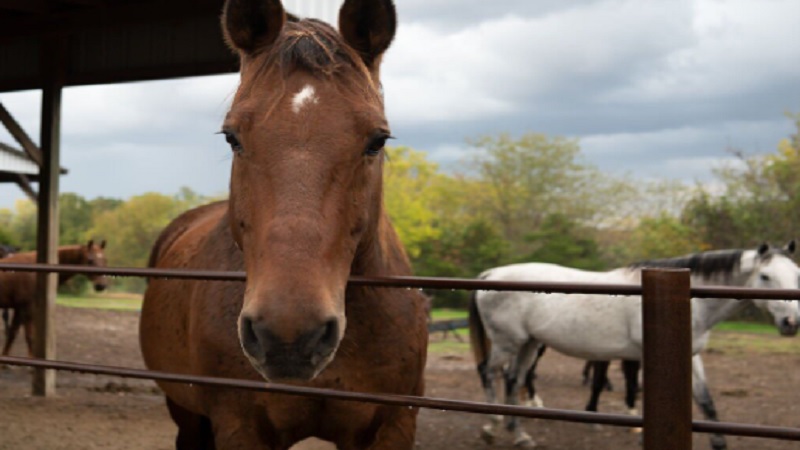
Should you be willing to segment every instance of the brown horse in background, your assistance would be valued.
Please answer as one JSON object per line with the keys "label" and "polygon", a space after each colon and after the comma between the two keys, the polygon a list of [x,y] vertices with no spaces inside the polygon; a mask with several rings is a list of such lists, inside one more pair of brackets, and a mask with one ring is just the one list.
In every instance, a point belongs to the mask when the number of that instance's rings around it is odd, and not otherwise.
{"label": "brown horse in background", "polygon": [[[9,353],[20,327],[24,325],[29,356],[32,355],[33,324],[32,307],[33,301],[36,291],[36,273],[32,272],[10,271],[0,271],[0,309],[7,309],[13,311],[13,318],[10,325],[6,331],[6,340],[2,354],[6,357]],[[58,250],[58,264],[95,266],[103,267],[107,265],[104,253],[105,241],[97,245],[91,239],[87,245],[79,245],[61,246]],[[0,266],[4,263],[36,263],[36,251],[27,252],[14,254],[0,261]],[[106,276],[89,274],[88,277],[97,291],[103,291],[107,285]],[[61,285],[77,274],[63,273],[58,275],[58,283]]]}
{"label": "brown horse in background", "polygon": [[[393,39],[396,25],[395,7],[390,0],[346,0],[340,11],[339,32],[318,20],[298,20],[285,12],[279,0],[228,0],[221,19],[227,41],[241,56],[241,82],[222,129],[233,153],[230,200],[194,209],[179,217],[162,232],[151,254],[151,267],[247,271],[247,283],[151,279],[144,299],[140,328],[141,347],[147,368],[169,372],[269,381],[361,392],[423,395],[427,337],[424,298],[415,290],[347,286],[350,275],[382,276],[411,274],[409,262],[384,210],[382,196],[383,145],[390,134],[385,116],[379,76],[380,58]],[[159,382],[167,397],[168,410],[179,429],[176,444],[180,449],[285,449],[311,436],[335,443],[341,449],[413,449],[417,409]]]}
{"label": "brown horse in background", "polygon": [[[19,251],[19,249],[10,245],[0,245],[0,259],[5,258]],[[9,318],[10,308],[0,308],[2,311],[2,319],[4,326],[4,335],[7,335],[10,324]]]}

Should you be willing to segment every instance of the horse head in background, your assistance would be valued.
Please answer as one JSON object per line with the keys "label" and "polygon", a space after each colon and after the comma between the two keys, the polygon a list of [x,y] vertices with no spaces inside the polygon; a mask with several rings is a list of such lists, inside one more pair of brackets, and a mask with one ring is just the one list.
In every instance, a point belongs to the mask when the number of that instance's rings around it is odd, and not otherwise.
{"label": "horse head in background", "polygon": [[[421,395],[428,337],[423,298],[417,291],[347,286],[350,275],[410,275],[410,264],[382,206],[384,145],[391,133],[385,114],[379,72],[382,56],[395,35],[396,13],[391,0],[345,0],[339,13],[339,31],[316,19],[299,20],[285,12],[280,0],[228,0],[221,17],[226,41],[240,56],[241,81],[221,129],[233,153],[229,200],[194,209],[177,218],[162,232],[151,253],[150,266],[246,271],[246,283],[150,279],[144,300],[140,328],[141,349],[148,367],[156,370],[271,381],[355,391]],[[294,443],[313,436],[336,443],[340,448],[411,449],[414,445],[416,409],[307,398],[160,383],[166,394],[168,407],[178,427],[178,448],[208,448],[213,441],[217,448],[289,448]]]}
{"label": "horse head in background", "polygon": [[[782,248],[771,247],[766,243],[761,245],[757,250],[757,257],[753,260],[755,265],[745,286],[755,288],[797,289],[800,282],[800,270],[791,257],[795,252],[797,243],[793,240]],[[783,301],[755,299],[751,301],[758,307],[768,312],[773,318],[774,323],[782,336],[795,336],[798,331],[798,314],[797,301]]]}

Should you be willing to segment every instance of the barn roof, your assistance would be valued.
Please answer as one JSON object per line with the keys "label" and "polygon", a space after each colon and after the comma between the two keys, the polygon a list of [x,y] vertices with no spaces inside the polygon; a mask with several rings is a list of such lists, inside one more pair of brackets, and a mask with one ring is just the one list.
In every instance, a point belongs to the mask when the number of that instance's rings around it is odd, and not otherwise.
{"label": "barn roof", "polygon": [[65,86],[110,83],[233,72],[239,67],[236,58],[221,40],[218,16],[223,0],[0,0],[0,81],[0,92],[42,88],[46,62],[41,60],[40,55],[47,39],[53,36],[66,47]]}
{"label": "barn roof", "polygon": [[[0,0],[0,92],[42,88],[48,64],[40,56],[46,42],[53,37],[65,47],[66,61],[65,86],[126,82],[235,72],[239,68],[236,56],[222,43],[219,16],[224,0]],[[334,18],[342,0],[285,0],[286,9],[302,16],[315,16],[329,21]]]}

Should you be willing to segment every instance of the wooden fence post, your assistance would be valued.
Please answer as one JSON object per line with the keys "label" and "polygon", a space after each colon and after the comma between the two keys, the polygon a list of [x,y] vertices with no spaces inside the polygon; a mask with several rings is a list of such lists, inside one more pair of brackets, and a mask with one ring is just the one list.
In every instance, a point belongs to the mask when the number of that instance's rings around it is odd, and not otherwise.
{"label": "wooden fence post", "polygon": [[692,417],[691,324],[690,273],[688,269],[644,269],[642,273],[643,301],[642,306],[644,350],[643,364],[644,374],[644,407],[643,411],[644,429],[644,450],[692,450]]}
{"label": "wooden fence post", "polygon": [[[43,44],[42,55],[43,78],[45,82],[42,92],[41,129],[41,137],[42,165],[40,169],[40,192],[38,204],[37,237],[37,263],[58,264],[57,255],[59,223],[58,202],[60,167],[60,132],[62,89],[66,67],[65,56],[65,37],[46,40]],[[46,359],[55,359],[56,353],[55,308],[58,274],[54,273],[37,273],[36,295],[33,302],[34,336],[34,356]],[[39,396],[51,396],[55,395],[56,379],[55,371],[37,368],[34,372],[32,387],[33,394]]]}

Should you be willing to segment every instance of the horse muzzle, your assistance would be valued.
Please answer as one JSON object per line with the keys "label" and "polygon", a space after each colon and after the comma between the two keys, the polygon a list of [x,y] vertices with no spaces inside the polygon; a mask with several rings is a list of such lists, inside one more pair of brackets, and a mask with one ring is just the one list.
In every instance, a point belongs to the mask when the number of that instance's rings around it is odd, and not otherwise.
{"label": "horse muzzle", "polygon": [[798,332],[798,324],[796,320],[791,320],[788,318],[784,318],[780,323],[778,327],[779,328],[779,332],[782,336],[791,337],[796,336]]}
{"label": "horse muzzle", "polygon": [[256,370],[268,381],[309,381],[315,378],[332,360],[338,347],[342,334],[339,319],[331,318],[298,335],[292,340],[287,340],[275,334],[263,320],[254,319],[243,314],[239,322],[239,339],[244,352]]}

